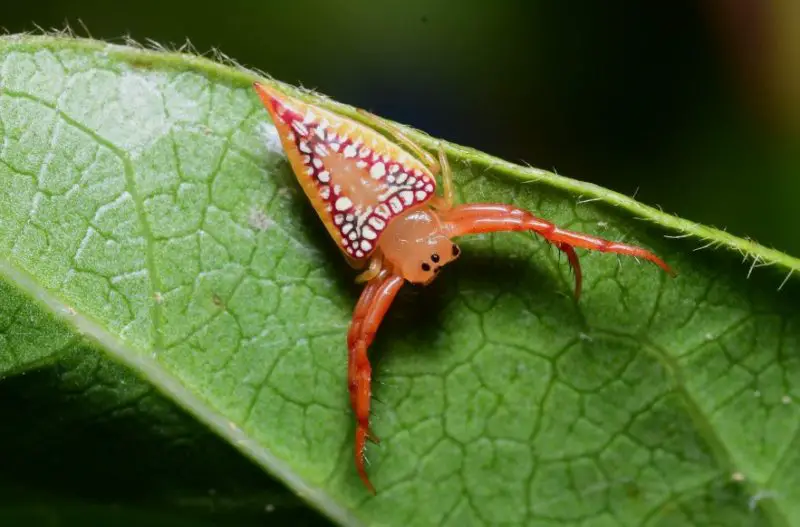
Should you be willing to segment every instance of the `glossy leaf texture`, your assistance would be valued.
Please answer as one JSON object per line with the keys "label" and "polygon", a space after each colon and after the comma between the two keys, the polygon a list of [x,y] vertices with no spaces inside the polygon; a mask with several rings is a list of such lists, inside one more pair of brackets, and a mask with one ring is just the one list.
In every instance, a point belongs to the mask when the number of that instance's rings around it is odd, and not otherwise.
{"label": "glossy leaf texture", "polygon": [[[609,255],[581,252],[585,283],[580,303],[571,299],[572,277],[556,250],[527,234],[499,234],[462,240],[463,256],[427,288],[407,287],[393,307],[371,353],[376,375],[374,423],[382,444],[368,447],[369,471],[379,493],[374,499],[361,487],[352,465],[353,428],[346,388],[345,332],[358,292],[351,272],[301,192],[274,137],[274,129],[251,87],[255,74],[195,57],[65,38],[17,36],[0,39],[0,230],[2,418],[8,429],[0,441],[14,461],[0,478],[8,489],[0,515],[19,513],[19,503],[47,503],[57,518],[97,514],[98,503],[117,502],[132,514],[157,515],[164,521],[215,518],[240,525],[286,509],[299,519],[296,495],[340,525],[800,525],[800,262],[790,256],[654,210],[612,192],[447,144],[460,201],[501,201],[527,208],[563,226],[646,246],[665,258],[680,274],[673,280],[653,266]],[[352,108],[302,95],[353,116]],[[426,147],[433,140],[411,131]],[[270,481],[261,468],[294,492]]]}

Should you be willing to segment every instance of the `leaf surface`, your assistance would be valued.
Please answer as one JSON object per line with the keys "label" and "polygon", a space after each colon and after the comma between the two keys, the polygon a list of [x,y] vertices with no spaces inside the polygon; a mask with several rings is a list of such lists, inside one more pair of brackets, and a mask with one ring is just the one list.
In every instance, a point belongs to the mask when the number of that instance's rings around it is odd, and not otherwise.
{"label": "leaf surface", "polygon": [[[254,74],[194,57],[64,38],[10,36],[0,40],[0,273],[2,284],[0,359],[4,389],[14,397],[31,390],[65,405],[70,385],[91,410],[136,407],[126,382],[166,405],[151,386],[336,522],[345,525],[549,525],[800,524],[800,323],[796,258],[657,211],[606,190],[448,144],[459,200],[517,203],[563,226],[650,247],[680,272],[673,280],[652,266],[608,255],[582,253],[585,287],[580,304],[571,300],[572,276],[553,248],[525,234],[500,234],[463,240],[464,256],[428,288],[402,291],[371,352],[376,376],[374,422],[381,446],[369,446],[370,473],[380,496],[368,497],[352,469],[353,424],[347,398],[345,332],[358,293],[352,274],[304,198],[276,142],[269,119],[250,87]],[[23,458],[40,455],[43,426],[61,429],[57,414],[5,411],[29,439],[11,443]],[[210,474],[230,482],[251,467],[232,464],[229,472],[218,466]],[[146,430],[153,414],[138,408],[130,435]],[[242,484],[273,494],[253,473]],[[52,375],[60,388],[48,391],[36,377]],[[327,100],[326,106],[351,114],[350,109]],[[88,449],[94,438],[74,435]],[[190,457],[213,465],[212,456]],[[412,132],[427,147],[432,140]]]}

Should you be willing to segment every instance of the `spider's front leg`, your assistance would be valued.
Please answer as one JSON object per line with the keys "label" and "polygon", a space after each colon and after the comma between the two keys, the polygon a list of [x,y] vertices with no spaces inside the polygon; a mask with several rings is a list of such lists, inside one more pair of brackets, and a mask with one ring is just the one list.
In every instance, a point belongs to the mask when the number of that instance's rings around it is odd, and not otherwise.
{"label": "spider's front leg", "polygon": [[437,158],[416,143],[397,125],[362,109],[358,109],[358,113],[375,128],[381,128],[389,132],[397,142],[403,145],[428,167],[434,175],[441,174],[443,186],[443,196],[433,196],[431,204],[436,209],[448,209],[452,207],[454,199],[454,192],[452,184],[452,174],[447,157],[440,142]]}
{"label": "spider's front leg", "polygon": [[651,252],[639,247],[611,241],[583,233],[563,229],[546,220],[537,217],[529,212],[510,205],[495,203],[475,203],[462,205],[440,213],[444,231],[450,238],[464,235],[503,231],[531,231],[540,235],[566,254],[576,274],[576,298],[580,296],[581,282],[581,270],[574,246],[596,251],[614,253],[642,258],[654,263],[673,276],[675,272],[662,260]]}
{"label": "spider's front leg", "polygon": [[355,308],[348,334],[348,378],[351,403],[357,421],[355,437],[355,463],[360,478],[371,493],[375,494],[375,490],[368,478],[364,464],[364,451],[367,439],[378,440],[369,430],[369,419],[371,392],[371,367],[368,356],[368,349],[381,322],[404,282],[403,278],[383,271],[367,283]]}

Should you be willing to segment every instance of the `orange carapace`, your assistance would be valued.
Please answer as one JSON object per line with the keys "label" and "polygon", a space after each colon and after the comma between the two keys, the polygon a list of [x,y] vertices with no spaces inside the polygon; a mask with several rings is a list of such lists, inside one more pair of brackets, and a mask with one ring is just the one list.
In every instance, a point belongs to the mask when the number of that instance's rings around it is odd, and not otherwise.
{"label": "orange carapace", "polygon": [[[575,247],[643,258],[672,273],[666,263],[645,249],[563,229],[522,209],[499,203],[478,203],[454,205],[449,164],[442,148],[438,152],[438,160],[411,140],[396,126],[364,112],[364,118],[390,133],[392,139],[363,124],[287,95],[264,84],[256,83],[254,87],[274,122],[291,166],[306,194],[331,235],[353,267],[365,269],[356,280],[366,284],[355,308],[347,338],[349,395],[356,419],[355,464],[361,480],[374,493],[363,463],[367,438],[377,442],[369,427],[371,388],[371,369],[367,351],[384,316],[404,282],[426,285],[433,280],[443,266],[459,257],[460,249],[452,240],[464,235],[503,231],[529,231],[538,234],[566,254],[576,278],[575,296],[580,294],[582,275]],[[442,177],[442,194],[437,194],[436,173]]]}

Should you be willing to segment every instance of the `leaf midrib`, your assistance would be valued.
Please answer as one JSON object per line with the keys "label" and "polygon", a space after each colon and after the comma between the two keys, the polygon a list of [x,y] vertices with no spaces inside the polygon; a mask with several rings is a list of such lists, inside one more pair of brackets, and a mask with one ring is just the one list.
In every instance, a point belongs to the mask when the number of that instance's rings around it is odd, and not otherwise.
{"label": "leaf midrib", "polygon": [[155,358],[132,348],[90,317],[78,312],[68,304],[37,283],[30,275],[12,265],[5,259],[0,259],[0,278],[15,287],[55,319],[64,323],[85,340],[95,345],[141,376],[161,392],[208,427],[215,433],[256,463],[265,468],[289,487],[301,498],[318,509],[339,524],[351,526],[362,526],[362,521],[350,510],[344,508],[323,490],[312,486],[292,471],[290,466],[247,435],[237,424],[212,409],[197,395],[181,384],[179,380],[165,370]]}

